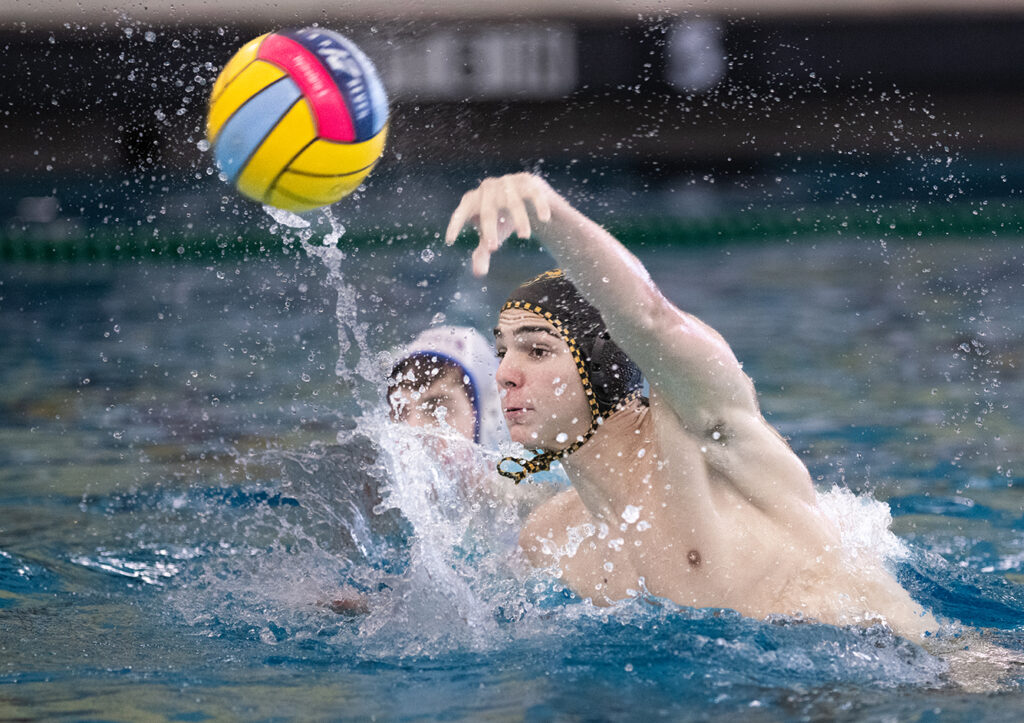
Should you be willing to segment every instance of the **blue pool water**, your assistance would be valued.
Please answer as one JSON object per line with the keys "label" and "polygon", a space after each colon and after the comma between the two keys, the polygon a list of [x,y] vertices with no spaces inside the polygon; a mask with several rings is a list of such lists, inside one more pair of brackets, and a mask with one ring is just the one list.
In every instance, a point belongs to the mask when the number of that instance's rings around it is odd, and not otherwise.
{"label": "blue pool water", "polygon": [[[18,263],[0,272],[0,718],[102,720],[246,718],[668,719],[1015,720],[1024,700],[1018,686],[1024,669],[1012,663],[977,667],[972,689],[957,688],[950,656],[903,641],[882,628],[837,628],[781,618],[757,622],[724,610],[691,610],[641,598],[604,610],[575,599],[512,554],[520,514],[559,484],[556,478],[516,499],[504,487],[472,492],[429,452],[430,442],[387,425],[377,401],[377,356],[437,319],[489,328],[493,311],[515,281],[551,263],[539,252],[514,247],[486,282],[473,281],[462,264],[467,251],[424,242],[322,251],[293,244],[285,256],[193,262],[114,262],[55,266]],[[638,248],[663,291],[725,334],[759,387],[763,409],[806,461],[850,548],[881,551],[917,599],[948,622],[944,649],[1024,651],[1024,522],[1020,476],[1024,463],[1024,281],[1016,239],[899,242],[826,239],[704,249]],[[337,614],[327,604],[340,595],[357,595],[368,611]]]}

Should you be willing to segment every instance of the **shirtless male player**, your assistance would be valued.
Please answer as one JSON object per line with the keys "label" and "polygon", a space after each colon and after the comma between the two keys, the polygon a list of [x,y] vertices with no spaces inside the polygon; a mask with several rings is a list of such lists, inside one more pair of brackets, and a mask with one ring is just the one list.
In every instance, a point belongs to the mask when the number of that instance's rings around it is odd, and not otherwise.
{"label": "shirtless male player", "polygon": [[[637,258],[597,224],[579,212],[537,175],[518,174],[486,180],[465,195],[450,220],[445,239],[450,245],[467,224],[477,227],[481,239],[471,258],[475,275],[486,275],[492,255],[510,234],[536,238],[554,256],[562,271],[548,272],[516,289],[501,312],[495,334],[500,364],[496,375],[511,439],[539,452],[534,458],[503,462],[500,472],[517,480],[559,458],[573,486],[532,512],[519,541],[532,564],[551,567],[573,591],[601,605],[644,592],[687,606],[731,608],[747,616],[792,615],[834,624],[886,622],[896,633],[916,640],[939,627],[933,617],[916,604],[879,561],[845,559],[838,530],[820,509],[807,468],[760,412],[753,385],[723,338],[707,325],[676,307],[660,293]],[[650,400],[639,398],[641,368],[650,386]]]}

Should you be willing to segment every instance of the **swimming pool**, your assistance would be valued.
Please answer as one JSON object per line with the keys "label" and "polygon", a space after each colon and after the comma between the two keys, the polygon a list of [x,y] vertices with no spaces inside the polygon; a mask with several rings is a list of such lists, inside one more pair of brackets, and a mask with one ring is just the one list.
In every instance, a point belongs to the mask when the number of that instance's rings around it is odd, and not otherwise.
{"label": "swimming pool", "polygon": [[[286,255],[181,262],[14,263],[0,270],[0,670],[1,717],[94,720],[244,718],[526,719],[573,718],[916,719],[1013,718],[1024,700],[1011,670],[999,693],[967,693],[949,686],[946,661],[878,629],[842,629],[781,619],[754,622],[726,611],[681,609],[637,599],[615,610],[594,609],[508,558],[516,522],[500,498],[469,499],[412,439],[383,423],[372,378],[376,355],[436,320],[489,327],[498,304],[516,281],[549,265],[543,254],[517,246],[483,284],[461,266],[467,251],[425,242],[402,247],[366,244],[318,258],[295,243]],[[854,544],[887,549],[903,583],[937,614],[988,630],[985,637],[1015,651],[1024,648],[1024,524],[1020,479],[1024,455],[1024,292],[1018,238],[898,242],[824,239],[770,244],[635,248],[667,295],[723,332],[757,383],[765,413],[799,452]],[[338,615],[322,604],[344,586],[370,598],[369,614]]]}

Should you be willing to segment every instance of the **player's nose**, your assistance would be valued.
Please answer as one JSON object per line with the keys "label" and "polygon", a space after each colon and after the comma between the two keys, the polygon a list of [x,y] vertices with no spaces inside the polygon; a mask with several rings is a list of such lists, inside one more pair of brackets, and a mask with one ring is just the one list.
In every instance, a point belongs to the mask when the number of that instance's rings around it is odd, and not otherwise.
{"label": "player's nose", "polygon": [[496,379],[499,389],[522,386],[522,372],[518,365],[506,354],[500,361],[496,374]]}

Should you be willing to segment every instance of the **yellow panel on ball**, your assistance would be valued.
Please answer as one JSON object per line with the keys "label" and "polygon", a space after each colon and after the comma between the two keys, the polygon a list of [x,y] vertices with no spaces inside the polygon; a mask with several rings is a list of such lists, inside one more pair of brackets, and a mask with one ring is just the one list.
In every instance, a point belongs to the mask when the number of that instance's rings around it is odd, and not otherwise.
{"label": "yellow panel on ball", "polygon": [[282,172],[297,155],[316,138],[316,130],[309,105],[305,99],[300,99],[277,124],[249,160],[236,182],[240,191],[251,198],[267,203],[267,194],[271,186]]}
{"label": "yellow panel on ball", "polygon": [[266,202],[271,205],[299,212],[309,210],[336,202],[356,189],[369,174],[373,167],[372,165],[356,173],[340,176],[314,176],[289,172],[285,172],[275,185]]}
{"label": "yellow panel on ball", "polygon": [[366,141],[355,143],[341,143],[320,139],[304,150],[289,167],[289,171],[324,176],[334,176],[359,171],[374,164],[382,154],[385,144],[388,126],[386,124],[378,134]]}
{"label": "yellow panel on ball", "polygon": [[260,45],[269,32],[250,41],[237,51],[224,67],[216,80],[211,93],[210,104],[214,104],[227,85],[252,62],[256,59]]}
{"label": "yellow panel on ball", "polygon": [[301,213],[319,208],[325,204],[318,201],[311,201],[307,199],[299,199],[282,191],[279,187],[275,187],[268,197],[266,203],[277,208],[281,208],[286,209],[294,213]]}
{"label": "yellow panel on ball", "polygon": [[223,126],[238,109],[259,92],[285,76],[285,72],[276,66],[266,62],[257,60],[248,65],[242,73],[235,78],[233,82],[226,86],[221,94],[210,106],[207,122],[207,135],[211,142],[215,142],[216,138]]}

